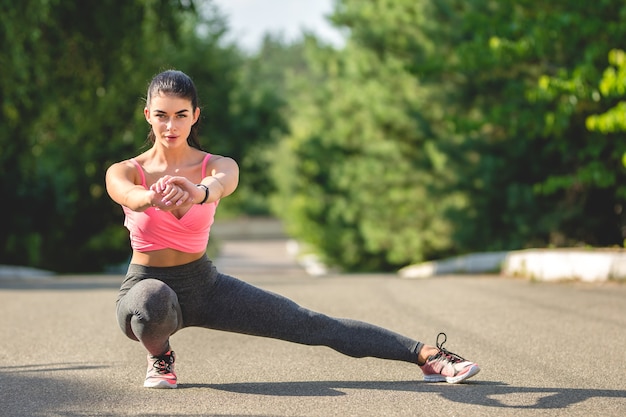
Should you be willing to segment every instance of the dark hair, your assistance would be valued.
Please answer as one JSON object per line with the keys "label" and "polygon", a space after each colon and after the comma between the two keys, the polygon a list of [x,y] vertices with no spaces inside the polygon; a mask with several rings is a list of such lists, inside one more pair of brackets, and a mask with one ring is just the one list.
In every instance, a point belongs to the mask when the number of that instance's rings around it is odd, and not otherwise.
{"label": "dark hair", "polygon": [[[198,106],[198,97],[197,90],[191,78],[181,71],[173,70],[167,70],[155,76],[150,83],[147,91],[146,104],[149,107],[152,97],[160,94],[171,95],[190,100],[192,105],[192,111],[195,115],[195,111]],[[187,143],[192,147],[202,150],[199,141],[199,126],[200,118],[192,126],[190,134],[187,139]],[[147,139],[151,144],[155,143],[156,138],[152,129],[150,129]]]}

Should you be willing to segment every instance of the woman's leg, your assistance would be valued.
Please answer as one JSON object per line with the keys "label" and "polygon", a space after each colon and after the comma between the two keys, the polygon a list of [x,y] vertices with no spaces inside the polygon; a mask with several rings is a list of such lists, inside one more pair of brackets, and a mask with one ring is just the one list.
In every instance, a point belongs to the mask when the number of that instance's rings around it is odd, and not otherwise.
{"label": "woman's leg", "polygon": [[224,274],[219,274],[211,295],[204,303],[200,326],[210,328],[284,340],[307,345],[318,345],[327,346],[346,355],[354,357],[373,357],[417,363],[419,353],[423,344],[394,332],[365,322],[348,319],[335,318],[309,310],[282,296],[256,287]]}
{"label": "woman's leg", "polygon": [[356,320],[334,318],[304,308],[284,297],[261,289],[229,276],[217,272],[211,261],[204,257],[192,263],[175,267],[155,268],[130,265],[128,274],[120,289],[117,312],[119,325],[129,338],[142,342],[151,355],[148,359],[149,366],[144,386],[172,388],[176,386],[176,376],[173,369],[174,356],[169,347],[169,336],[184,326],[197,326],[279,339],[307,345],[327,346],[351,357],[373,357],[419,363],[427,381],[437,382],[443,380],[453,383],[460,382],[478,373],[479,369],[477,365],[443,349],[443,342],[436,347],[428,346],[389,330]]}
{"label": "woman's leg", "polygon": [[151,355],[156,356],[161,355],[169,350],[169,337],[175,332],[182,327],[182,314],[176,293],[167,285],[161,281],[154,279],[143,279],[133,285],[120,299],[117,306],[117,318],[122,331],[131,339],[140,341]]}

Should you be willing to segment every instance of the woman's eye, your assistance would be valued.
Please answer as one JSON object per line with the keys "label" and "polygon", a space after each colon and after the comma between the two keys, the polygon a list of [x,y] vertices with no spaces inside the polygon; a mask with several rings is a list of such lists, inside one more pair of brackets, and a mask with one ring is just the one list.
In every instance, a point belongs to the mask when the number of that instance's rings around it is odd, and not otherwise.
{"label": "woman's eye", "polygon": [[[155,114],[155,117],[160,119],[164,119],[169,117],[168,115],[164,114]],[[178,114],[174,116],[177,118],[185,118],[189,115],[183,114]]]}

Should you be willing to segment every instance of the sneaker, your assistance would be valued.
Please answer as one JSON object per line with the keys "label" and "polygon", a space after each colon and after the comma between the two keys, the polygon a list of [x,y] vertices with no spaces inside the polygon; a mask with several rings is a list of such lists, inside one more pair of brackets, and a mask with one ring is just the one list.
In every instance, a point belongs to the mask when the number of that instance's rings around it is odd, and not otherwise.
{"label": "sneaker", "polygon": [[144,387],[151,388],[177,388],[177,379],[174,368],[175,358],[175,353],[171,350],[164,354],[159,356],[153,356],[148,353],[148,367],[144,384]]}
{"label": "sneaker", "polygon": [[[443,346],[447,339],[446,333],[439,333],[437,337],[437,341],[436,345],[439,350],[439,352],[429,357],[424,364],[420,366],[424,374],[424,380],[427,382],[440,382],[457,383],[467,379],[477,374],[480,370],[478,365],[444,349]],[[439,344],[439,338],[443,335],[444,340]]]}

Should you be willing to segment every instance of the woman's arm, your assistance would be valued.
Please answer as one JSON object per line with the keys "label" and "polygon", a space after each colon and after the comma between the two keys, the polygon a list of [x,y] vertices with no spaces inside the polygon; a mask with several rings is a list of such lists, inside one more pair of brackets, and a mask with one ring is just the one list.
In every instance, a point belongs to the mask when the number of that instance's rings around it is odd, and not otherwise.
{"label": "woman's arm", "polygon": [[225,197],[233,193],[237,189],[239,178],[239,168],[237,164],[232,158],[215,155],[209,160],[207,168],[208,176],[202,179],[201,183],[209,188],[209,196],[207,202],[212,202]]}
{"label": "woman's arm", "polygon": [[114,164],[107,169],[106,176],[106,188],[109,195],[114,201],[121,205],[125,206],[134,211],[143,211],[152,206],[157,198],[157,194],[152,190],[147,190],[142,185],[134,183],[137,172],[137,168],[129,161],[123,161]]}

